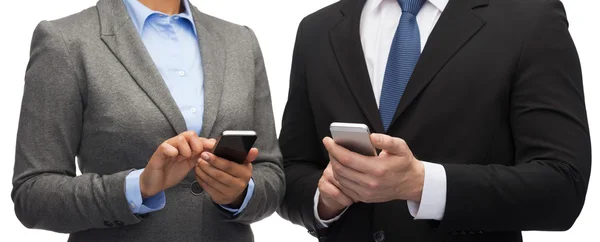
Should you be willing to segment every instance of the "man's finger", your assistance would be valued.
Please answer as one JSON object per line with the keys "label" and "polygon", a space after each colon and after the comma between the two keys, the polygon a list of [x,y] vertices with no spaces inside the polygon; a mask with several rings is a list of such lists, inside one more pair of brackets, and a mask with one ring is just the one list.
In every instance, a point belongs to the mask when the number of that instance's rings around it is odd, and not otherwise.
{"label": "man's finger", "polygon": [[410,151],[406,142],[402,139],[393,137],[383,134],[373,133],[370,137],[373,144],[377,149],[385,150],[388,154],[397,155],[405,155]]}
{"label": "man's finger", "polygon": [[337,187],[339,187],[337,188],[341,187],[341,185],[337,179],[336,180],[334,176],[332,173],[331,177],[329,177],[328,176],[327,181],[333,184]]}
{"label": "man's finger", "polygon": [[356,179],[355,177],[345,175],[341,175],[344,173],[342,172],[337,172],[334,170],[332,178],[333,182],[336,186],[340,187],[343,185],[342,182],[346,183],[351,182],[357,184],[355,185],[360,185],[360,184]]}
{"label": "man's finger", "polygon": [[[336,180],[333,173],[331,161],[328,166],[325,170],[324,172],[324,176],[325,182],[328,182],[332,184],[341,190],[342,185]],[[345,193],[347,196],[351,198],[354,202],[358,202],[360,200],[355,199],[356,195],[350,196],[349,194]]]}
{"label": "man's finger", "polygon": [[324,182],[319,188],[320,189],[322,194],[328,196],[332,198],[338,203],[345,206],[349,206],[350,205],[354,202],[352,198],[351,198],[345,194],[337,187],[333,184],[328,182]]}
{"label": "man's finger", "polygon": [[373,169],[373,162],[368,161],[374,157],[368,157],[351,151],[343,147],[338,145],[331,138],[327,137],[322,140],[329,154],[331,159],[335,159],[340,163],[345,166],[353,169],[360,172],[366,173]]}
{"label": "man's finger", "polygon": [[333,178],[339,181],[339,180],[343,178],[343,179],[351,181],[360,185],[368,185],[369,176],[364,173],[359,172],[355,170],[344,166],[336,160],[331,161],[333,173]]}
{"label": "man's finger", "polygon": [[338,187],[341,191],[349,197],[355,202],[357,202],[361,201],[361,197],[358,192],[360,188],[361,187],[354,183],[349,183],[349,185],[344,185],[346,182],[345,180],[343,185],[341,182],[340,180],[340,184]]}

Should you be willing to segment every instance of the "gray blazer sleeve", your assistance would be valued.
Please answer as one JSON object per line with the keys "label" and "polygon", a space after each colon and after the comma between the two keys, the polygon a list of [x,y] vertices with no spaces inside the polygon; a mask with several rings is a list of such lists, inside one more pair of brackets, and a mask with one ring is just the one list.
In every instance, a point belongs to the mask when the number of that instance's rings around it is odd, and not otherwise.
{"label": "gray blazer sleeve", "polygon": [[30,58],[25,77],[25,85],[17,137],[12,196],[17,217],[27,227],[68,233],[96,228],[105,228],[105,220],[110,222],[121,221],[126,225],[138,223],[140,219],[129,210],[124,192],[125,178],[129,171],[124,171],[111,175],[85,174],[76,177],[75,161],[82,134],[83,115],[85,103],[75,70],[70,58],[66,43],[59,31],[49,22],[41,22],[34,32],[31,48]]}
{"label": "gray blazer sleeve", "polygon": [[254,193],[246,208],[241,213],[234,217],[230,216],[231,221],[247,224],[250,224],[265,218],[273,214],[282,201],[285,194],[285,182],[282,164],[282,156],[279,149],[275,128],[272,107],[270,91],[262,53],[256,37],[252,30],[248,28],[254,46],[255,80],[254,128],[259,136],[254,146],[259,150],[259,156],[253,163],[253,174],[252,178],[255,184]]}

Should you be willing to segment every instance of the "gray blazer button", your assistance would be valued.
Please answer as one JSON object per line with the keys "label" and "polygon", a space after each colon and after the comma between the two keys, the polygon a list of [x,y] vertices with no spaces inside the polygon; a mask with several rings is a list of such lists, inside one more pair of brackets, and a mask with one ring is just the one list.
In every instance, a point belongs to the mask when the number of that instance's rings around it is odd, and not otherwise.
{"label": "gray blazer button", "polygon": [[111,222],[109,221],[104,221],[104,225],[107,227],[112,227],[115,225]]}
{"label": "gray blazer button", "polygon": [[375,232],[373,235],[374,241],[377,242],[381,242],[385,241],[385,235],[384,231],[378,230],[380,231]]}
{"label": "gray blazer button", "polygon": [[120,221],[116,220],[118,221],[114,221],[114,223],[115,225],[120,227],[124,226],[124,222]]}
{"label": "gray blazer button", "polygon": [[197,181],[193,181],[195,182],[191,183],[190,188],[191,193],[196,196],[200,196],[204,190],[203,189],[199,184]]}

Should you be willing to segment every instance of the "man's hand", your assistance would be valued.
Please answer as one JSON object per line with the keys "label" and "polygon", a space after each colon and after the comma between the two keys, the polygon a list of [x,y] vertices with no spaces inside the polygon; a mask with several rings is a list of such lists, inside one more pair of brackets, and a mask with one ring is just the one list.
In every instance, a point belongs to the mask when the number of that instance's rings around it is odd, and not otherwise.
{"label": "man's hand", "polygon": [[369,157],[356,153],[350,151],[336,144],[332,139],[327,137],[322,141],[329,152],[331,163],[335,180],[339,181],[341,190],[350,197],[355,200],[367,203],[374,203],[385,202],[393,200],[409,200],[420,203],[424,180],[424,168],[422,163],[414,157],[405,141],[401,139],[382,134],[372,134],[370,137],[374,146],[383,151],[376,157]]}
{"label": "man's hand", "polygon": [[[196,179],[201,186],[210,196],[215,203],[222,205],[227,205],[233,208],[239,208],[241,205],[245,196],[245,191],[252,176],[252,163],[258,155],[258,149],[252,148],[244,162],[240,164],[218,157],[211,153],[207,152],[203,152],[195,168]],[[212,139],[207,142],[207,147],[214,146],[215,141]]]}
{"label": "man's hand", "polygon": [[320,193],[317,208],[319,217],[323,220],[328,220],[340,214],[342,210],[354,203],[354,200],[342,192],[338,187],[339,183],[335,179],[333,174],[331,162],[324,171],[322,176],[319,181],[318,185],[319,193]]}
{"label": "man's hand", "polygon": [[178,135],[163,142],[157,149],[151,158],[146,167],[140,176],[140,187],[143,199],[153,196],[158,193],[179,183],[189,172],[196,164],[196,158],[205,150],[204,143],[205,139],[198,137],[194,131],[187,131]]}

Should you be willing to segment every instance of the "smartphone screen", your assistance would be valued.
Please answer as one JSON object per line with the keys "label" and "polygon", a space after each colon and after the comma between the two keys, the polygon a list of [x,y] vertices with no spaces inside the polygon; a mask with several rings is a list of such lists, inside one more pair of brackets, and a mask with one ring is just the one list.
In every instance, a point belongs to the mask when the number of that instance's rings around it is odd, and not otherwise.
{"label": "smartphone screen", "polygon": [[213,151],[213,154],[224,159],[241,164],[245,160],[257,137],[255,131],[225,131],[221,136],[217,142]]}

